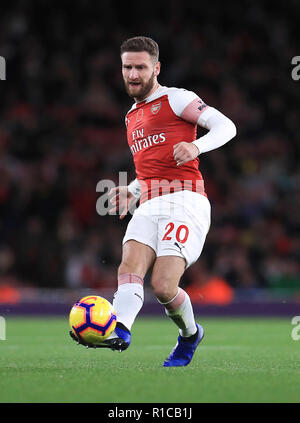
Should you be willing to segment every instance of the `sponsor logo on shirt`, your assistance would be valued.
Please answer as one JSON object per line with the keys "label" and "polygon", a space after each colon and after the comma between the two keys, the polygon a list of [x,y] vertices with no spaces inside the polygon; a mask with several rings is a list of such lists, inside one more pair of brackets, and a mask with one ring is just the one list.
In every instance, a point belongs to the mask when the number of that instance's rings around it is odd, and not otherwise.
{"label": "sponsor logo on shirt", "polygon": [[143,128],[139,130],[132,131],[132,134],[131,134],[133,142],[130,148],[131,151],[133,155],[138,152],[146,148],[154,146],[160,143],[162,143],[166,141],[165,133],[163,132],[159,134],[149,135],[144,135],[144,130]]}

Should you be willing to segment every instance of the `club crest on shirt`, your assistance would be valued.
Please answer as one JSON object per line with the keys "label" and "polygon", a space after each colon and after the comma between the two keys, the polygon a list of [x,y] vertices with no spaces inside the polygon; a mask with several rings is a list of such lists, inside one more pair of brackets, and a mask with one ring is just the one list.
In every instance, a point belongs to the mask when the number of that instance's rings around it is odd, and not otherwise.
{"label": "club crest on shirt", "polygon": [[160,111],[161,107],[161,101],[158,103],[156,103],[151,106],[151,110],[152,114],[156,114]]}
{"label": "club crest on shirt", "polygon": [[142,120],[143,116],[143,109],[138,109],[136,117],[136,122],[138,122]]}

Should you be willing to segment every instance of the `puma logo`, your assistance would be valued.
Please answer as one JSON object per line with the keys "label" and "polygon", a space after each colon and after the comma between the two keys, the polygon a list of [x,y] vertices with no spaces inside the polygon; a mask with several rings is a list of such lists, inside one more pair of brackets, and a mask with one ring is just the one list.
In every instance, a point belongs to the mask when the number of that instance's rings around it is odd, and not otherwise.
{"label": "puma logo", "polygon": [[139,294],[135,293],[133,294],[135,295],[139,298],[140,298],[142,302],[143,300],[143,299]]}
{"label": "puma logo", "polygon": [[186,247],[182,246],[180,246],[177,242],[173,242],[175,243],[173,244],[179,248],[181,253],[182,253],[182,249]]}

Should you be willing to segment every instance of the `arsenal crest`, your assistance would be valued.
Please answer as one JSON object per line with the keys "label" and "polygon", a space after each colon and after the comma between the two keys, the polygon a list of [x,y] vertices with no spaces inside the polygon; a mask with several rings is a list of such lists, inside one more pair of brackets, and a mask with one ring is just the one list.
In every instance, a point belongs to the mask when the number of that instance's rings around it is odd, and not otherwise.
{"label": "arsenal crest", "polygon": [[151,110],[152,114],[156,114],[160,111],[161,107],[161,102],[157,103],[156,103],[151,106]]}

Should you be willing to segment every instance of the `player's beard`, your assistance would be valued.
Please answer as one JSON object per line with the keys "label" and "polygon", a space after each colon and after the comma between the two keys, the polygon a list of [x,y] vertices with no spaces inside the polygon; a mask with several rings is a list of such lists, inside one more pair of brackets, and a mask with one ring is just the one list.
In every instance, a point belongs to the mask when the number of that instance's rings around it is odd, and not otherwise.
{"label": "player's beard", "polygon": [[137,101],[141,101],[147,97],[149,92],[151,91],[154,85],[155,76],[153,71],[152,75],[151,76],[147,82],[140,82],[140,89],[135,92],[131,90],[129,82],[124,81],[125,83],[125,87],[128,95],[131,97],[135,98]]}

